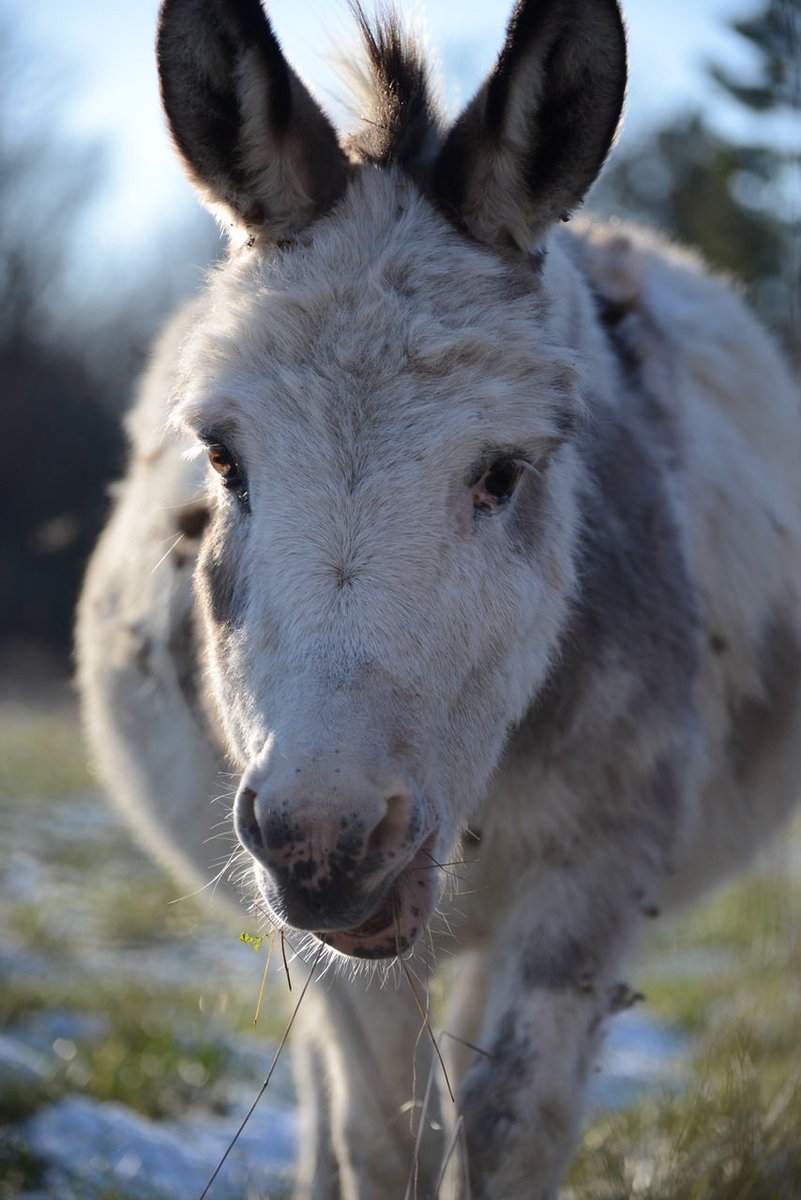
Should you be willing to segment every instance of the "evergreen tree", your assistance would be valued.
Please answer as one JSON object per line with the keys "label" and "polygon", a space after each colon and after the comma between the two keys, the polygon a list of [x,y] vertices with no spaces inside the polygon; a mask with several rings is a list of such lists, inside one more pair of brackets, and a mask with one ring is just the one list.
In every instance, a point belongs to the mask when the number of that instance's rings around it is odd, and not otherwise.
{"label": "evergreen tree", "polygon": [[697,112],[677,117],[670,125],[640,140],[615,160],[594,197],[594,206],[607,213],[616,213],[649,221],[699,249],[710,265],[741,281],[753,306],[795,357],[801,360],[801,329],[798,324],[801,277],[801,0],[768,0],[754,17],[733,22],[731,27],[752,46],[758,66],[751,80],[742,80],[715,63],[708,70],[733,105],[748,114],[749,144],[736,144],[712,128],[706,116]]}

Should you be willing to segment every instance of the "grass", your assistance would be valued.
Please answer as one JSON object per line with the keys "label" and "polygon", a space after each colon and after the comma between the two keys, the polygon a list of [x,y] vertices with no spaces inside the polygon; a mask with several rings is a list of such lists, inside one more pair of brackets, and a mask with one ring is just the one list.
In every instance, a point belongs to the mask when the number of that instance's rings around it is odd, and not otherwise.
{"label": "grass", "polygon": [[72,709],[31,709],[26,706],[3,704],[0,708],[0,797],[6,800],[31,795],[51,795],[70,796],[90,790],[96,786],[89,774],[77,716]]}
{"label": "grass", "polygon": [[626,1112],[603,1116],[591,1126],[569,1176],[570,1196],[577,1200],[793,1200],[801,1198],[801,887],[791,879],[764,874],[725,889],[684,919],[667,923],[648,947],[642,984],[652,1011],[692,1034],[692,1081],[687,1092],[665,1092],[648,1098]]}
{"label": "grass", "polygon": [[[142,852],[109,809],[87,770],[77,717],[72,709],[53,710],[0,707],[0,840],[10,852],[0,864],[0,885],[5,893],[0,942],[0,1024],[12,1035],[36,1044],[55,1013],[56,1022],[88,1017],[98,1020],[102,1035],[85,1038],[53,1035],[39,1049],[48,1053],[54,1071],[40,1102],[74,1091],[102,1101],[115,1100],[151,1118],[175,1116],[197,1107],[216,1112],[225,1109],[231,1088],[239,1079],[256,1078],[270,1055],[270,1041],[280,1034],[286,1011],[280,982],[273,984],[260,1018],[258,1034],[246,1054],[238,1040],[253,1031],[253,1020],[265,957],[239,942],[239,930],[225,924],[198,900],[175,900],[182,893]],[[28,1110],[8,1087],[0,1096],[0,1121],[21,1120]],[[52,1049],[58,1040],[62,1057]]]}
{"label": "grass", "polygon": [[[252,1078],[255,1091],[288,1015],[279,953],[274,955],[259,1036],[252,1039],[253,1019],[267,947],[256,954],[195,899],[172,904],[179,892],[133,843],[101,799],[86,766],[74,712],[2,708],[0,712],[0,841],[9,852],[0,863],[0,883],[7,894],[0,934],[0,1022],[15,1035],[29,1037],[55,1020],[90,1017],[100,1026],[100,1035],[52,1031],[40,1049],[49,1052],[53,1070],[39,1103],[72,1091],[119,1102],[156,1119],[197,1109],[224,1110],[237,1083]],[[684,919],[658,922],[633,983],[647,995],[649,1011],[687,1034],[692,1048],[688,1088],[647,1094],[635,1107],[595,1119],[570,1172],[565,1196],[573,1200],[801,1200],[801,887],[786,869],[757,876],[719,893]],[[36,1186],[42,1167],[27,1151],[14,1125],[30,1107],[9,1092],[0,1096],[0,1200],[9,1200]]]}

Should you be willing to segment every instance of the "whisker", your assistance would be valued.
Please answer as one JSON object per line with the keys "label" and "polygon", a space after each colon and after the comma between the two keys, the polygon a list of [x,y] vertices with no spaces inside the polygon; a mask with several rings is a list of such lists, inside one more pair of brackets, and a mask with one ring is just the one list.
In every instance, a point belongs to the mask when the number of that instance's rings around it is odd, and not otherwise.
{"label": "whisker", "polygon": [[468,866],[473,864],[479,860],[460,859],[444,863],[438,861],[432,854],[423,848],[423,852],[431,861],[432,866],[409,868],[410,871],[420,871],[437,869],[441,869],[449,879],[456,879],[460,881],[464,878],[451,868]]}
{"label": "whisker", "polygon": [[226,860],[224,864],[217,874],[194,891],[175,898],[167,903],[171,905],[177,904],[200,895],[208,889],[212,889],[212,892],[226,872],[233,864],[239,851],[234,851]]}
{"label": "whisker", "polygon": [[454,940],[458,940],[449,918],[442,910],[437,910],[437,918],[445,928],[449,936]]}
{"label": "whisker", "polygon": [[163,556],[158,561],[152,569],[150,573],[152,575],[162,564],[169,556],[185,536],[183,533],[180,533],[170,546]]}
{"label": "whisker", "polygon": [[271,1065],[258,1093],[201,1194],[198,1200],[205,1200],[225,1163],[256,1109],[261,1099],[267,1090],[282,1052],[285,1046],[302,1002],[314,976],[318,962],[324,948],[321,943],[305,983],[274,1056]]}
{"label": "whisker", "polygon": [[225,837],[229,838],[232,844],[240,848],[231,828],[230,819],[230,814],[226,814],[224,819],[210,826],[211,834],[205,841],[205,845],[215,840],[220,840]]}
{"label": "whisker", "polygon": [[[281,937],[282,958],[290,992],[292,989],[286,953],[286,945],[292,952],[292,962],[298,959],[304,962],[303,948],[295,945],[286,932],[286,926],[280,926],[273,915],[260,902],[256,897],[251,904],[251,911],[257,914],[260,918],[268,923]],[[315,942],[311,939],[306,942],[307,948],[314,948]]]}

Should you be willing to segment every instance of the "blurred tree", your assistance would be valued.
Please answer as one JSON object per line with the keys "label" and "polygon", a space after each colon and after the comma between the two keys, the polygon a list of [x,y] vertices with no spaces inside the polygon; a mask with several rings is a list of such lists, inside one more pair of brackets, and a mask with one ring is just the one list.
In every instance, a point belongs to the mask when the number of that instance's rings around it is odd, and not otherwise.
{"label": "blurred tree", "polygon": [[731,27],[750,44],[757,57],[759,64],[756,81],[751,84],[744,82],[727,69],[715,64],[710,67],[711,76],[732,96],[745,106],[757,112],[769,112],[779,109],[797,113],[801,112],[801,15],[799,0],[770,0],[767,4],[753,16],[732,22]]}
{"label": "blurred tree", "polygon": [[616,157],[592,198],[596,210],[646,219],[700,250],[712,267],[729,273],[743,283],[754,307],[795,358],[801,359],[801,329],[799,325],[801,239],[801,0],[767,0],[754,17],[733,22],[731,28],[747,42],[755,62],[752,81],[743,81],[719,65],[711,64],[709,73],[735,107],[750,135],[747,143],[737,143],[711,127],[706,117],[698,112],[681,115],[669,125],[642,139]]}
{"label": "blurred tree", "polygon": [[96,186],[102,164],[97,148],[60,142],[51,115],[59,108],[32,60],[5,27],[0,33],[0,354],[0,404],[6,448],[0,482],[0,637],[47,639],[65,649],[69,641],[71,604],[85,557],[98,526],[98,510],[109,461],[119,457],[120,444],[113,419],[104,412],[79,355],[53,336],[47,305],[59,287],[76,222],[91,190]]}
{"label": "blurred tree", "polygon": [[[202,273],[195,267],[192,281],[171,268],[170,256],[154,254],[150,265],[135,264],[122,278],[110,278],[107,291],[100,296],[81,291],[74,264],[93,251],[87,239],[87,208],[104,177],[104,154],[98,145],[78,144],[65,138],[56,118],[64,99],[51,69],[0,23],[0,402],[6,451],[0,476],[0,639],[3,665],[9,664],[9,647],[21,651],[26,643],[47,644],[67,665],[75,601],[86,561],[105,518],[108,481],[121,472],[124,450],[119,420],[151,338],[167,311]],[[173,237],[177,256],[206,265],[215,252],[209,225],[190,224]]]}

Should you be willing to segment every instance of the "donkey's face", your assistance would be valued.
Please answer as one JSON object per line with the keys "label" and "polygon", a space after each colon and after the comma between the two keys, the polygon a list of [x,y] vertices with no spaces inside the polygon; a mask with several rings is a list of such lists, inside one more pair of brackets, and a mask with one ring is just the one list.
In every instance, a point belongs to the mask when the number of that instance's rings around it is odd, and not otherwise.
{"label": "donkey's face", "polygon": [[[497,758],[509,723],[519,716],[543,671],[570,581],[571,505],[564,488],[569,458],[560,448],[574,401],[574,370],[538,334],[536,278],[529,268],[505,269],[494,257],[465,243],[405,182],[376,173],[354,184],[338,212],[318,222],[311,244],[265,254],[253,250],[223,269],[212,288],[208,313],[187,356],[187,390],[181,410],[223,474],[198,574],[220,712],[244,774],[236,811],[239,836],[261,864],[268,896],[291,924],[322,931],[357,925],[386,893],[386,881],[403,873],[404,886],[390,896],[406,941],[419,930],[437,895],[435,860],[445,856]],[[335,946],[385,953],[395,945],[395,914],[388,906],[379,937],[330,934]]]}
{"label": "donkey's face", "polygon": [[[369,958],[395,955],[415,941],[435,907],[439,886],[435,863],[450,852],[500,755],[508,727],[521,716],[544,675],[571,589],[574,530],[572,452],[565,440],[578,404],[575,368],[548,336],[538,258],[527,253],[554,216],[578,202],[606,154],[619,113],[624,71],[617,10],[612,3],[587,4],[600,45],[615,51],[594,106],[576,100],[576,79],[589,77],[596,53],[573,4],[520,5],[496,71],[441,146],[420,62],[390,25],[368,34],[378,120],[345,157],[329,125],[283,60],[257,0],[167,0],[161,16],[160,57],[165,101],[176,140],[202,190],[246,236],[210,284],[206,311],[184,353],[177,420],[195,430],[220,477],[198,572],[213,687],[232,753],[244,769],[235,810],[236,833],[253,856],[263,896],[278,916],[347,954]],[[562,172],[556,171],[549,131],[535,128],[549,84],[562,99]],[[544,189],[531,174],[531,158],[539,162]]]}

